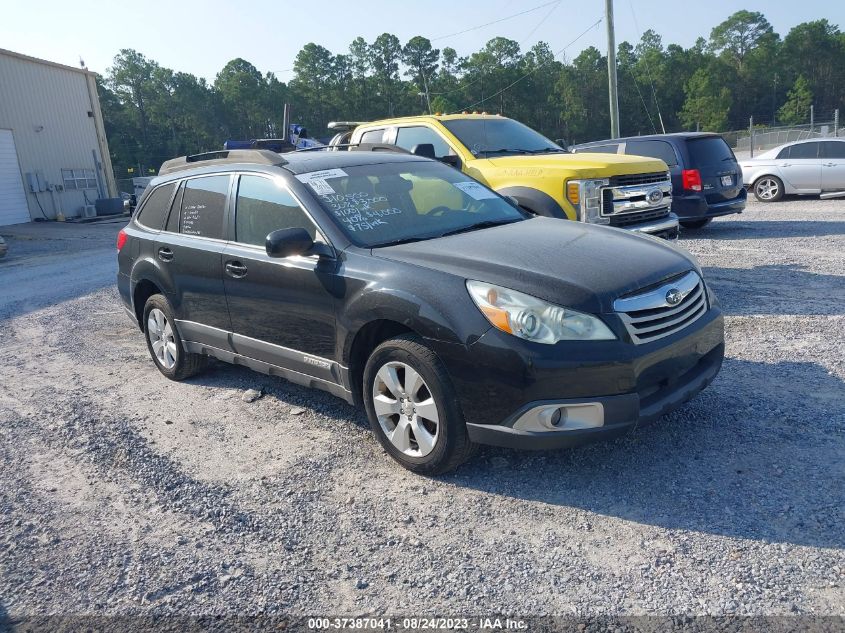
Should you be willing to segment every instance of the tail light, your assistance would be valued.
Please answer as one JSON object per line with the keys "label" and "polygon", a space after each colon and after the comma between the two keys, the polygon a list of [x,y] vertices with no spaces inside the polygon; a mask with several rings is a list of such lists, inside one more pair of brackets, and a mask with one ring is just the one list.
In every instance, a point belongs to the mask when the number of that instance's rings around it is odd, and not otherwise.
{"label": "tail light", "polygon": [[116,244],[119,253],[125,244],[127,239],[127,235],[125,230],[121,229],[118,234]]}
{"label": "tail light", "polygon": [[702,182],[699,170],[695,169],[682,170],[682,181],[684,190],[698,191],[702,191]]}

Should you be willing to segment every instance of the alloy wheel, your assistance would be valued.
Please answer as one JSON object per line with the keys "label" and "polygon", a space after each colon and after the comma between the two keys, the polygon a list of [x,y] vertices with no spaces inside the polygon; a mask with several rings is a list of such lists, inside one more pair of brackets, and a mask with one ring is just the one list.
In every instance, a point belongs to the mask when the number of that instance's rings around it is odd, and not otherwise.
{"label": "alloy wheel", "polygon": [[157,308],[153,308],[148,315],[147,328],[147,335],[157,360],[165,369],[170,370],[176,365],[177,349],[174,332],[172,327],[163,311]]}
{"label": "alloy wheel", "polygon": [[756,191],[760,198],[767,200],[772,200],[778,195],[780,187],[778,182],[770,178],[766,178],[759,180],[756,186]]}
{"label": "alloy wheel", "polygon": [[392,361],[383,365],[376,374],[372,390],[373,406],[381,428],[391,443],[404,454],[413,457],[425,457],[433,450],[438,440],[440,427],[439,420],[440,413],[431,391],[422,377],[415,369],[402,362]]}

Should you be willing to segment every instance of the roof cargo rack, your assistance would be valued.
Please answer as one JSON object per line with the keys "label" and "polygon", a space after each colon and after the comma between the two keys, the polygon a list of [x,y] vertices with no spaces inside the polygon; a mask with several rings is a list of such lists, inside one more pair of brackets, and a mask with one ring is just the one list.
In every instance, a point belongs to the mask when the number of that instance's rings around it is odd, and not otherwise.
{"label": "roof cargo rack", "polygon": [[209,152],[175,158],[164,162],[159,171],[159,175],[164,175],[175,172],[202,166],[242,163],[281,166],[288,162],[277,153],[266,149],[239,149],[237,150],[226,150]]}

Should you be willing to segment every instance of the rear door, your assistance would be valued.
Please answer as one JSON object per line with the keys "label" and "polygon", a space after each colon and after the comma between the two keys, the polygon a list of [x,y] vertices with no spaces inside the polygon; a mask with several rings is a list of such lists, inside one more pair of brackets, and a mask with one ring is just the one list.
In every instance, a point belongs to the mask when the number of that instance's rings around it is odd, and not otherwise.
{"label": "rear door", "polygon": [[782,176],[793,188],[805,193],[816,193],[821,191],[822,167],[822,160],[819,156],[821,142],[809,141],[790,146],[782,151],[778,156],[776,163]]}
{"label": "rear door", "polygon": [[709,204],[736,198],[742,185],[742,177],[741,170],[732,151],[723,138],[719,136],[691,137],[685,141],[688,158],[686,169],[697,169],[700,173],[703,191]]}
{"label": "rear door", "polygon": [[822,178],[822,182],[821,186],[823,191],[841,190],[845,190],[845,141],[824,141],[821,143],[822,165],[821,170]]}
{"label": "rear door", "polygon": [[227,200],[231,181],[229,173],[189,178],[182,183],[167,221],[166,230],[159,234],[155,244],[155,254],[166,281],[168,298],[174,309],[180,334],[187,341],[193,341],[228,349],[228,337],[231,327],[223,283],[222,253],[226,245]]}
{"label": "rear door", "polygon": [[232,324],[235,350],[242,355],[333,382],[340,380],[335,362],[335,319],[333,291],[337,283],[336,262],[320,260],[317,256],[268,257],[265,247],[266,236],[277,229],[302,228],[307,230],[315,241],[326,241],[312,220],[279,177],[254,174],[241,174],[237,186],[233,240],[226,248],[223,257],[224,281]]}
{"label": "rear door", "polygon": [[682,185],[681,168],[679,165],[679,158],[673,145],[667,141],[657,140],[632,140],[625,143],[625,155],[636,155],[659,159],[664,161],[668,166],[671,176],[674,191],[682,191]]}

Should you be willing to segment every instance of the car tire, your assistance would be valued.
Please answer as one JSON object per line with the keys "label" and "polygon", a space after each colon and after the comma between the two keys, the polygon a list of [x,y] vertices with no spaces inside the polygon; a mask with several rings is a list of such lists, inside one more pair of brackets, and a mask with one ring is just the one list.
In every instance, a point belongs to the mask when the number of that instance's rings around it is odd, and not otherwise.
{"label": "car tire", "polygon": [[363,398],[372,430],[388,454],[411,472],[432,476],[451,471],[470,458],[476,447],[469,438],[465,422],[452,385],[442,361],[418,336],[408,334],[389,339],[377,347],[370,356],[364,369]]}
{"label": "car tire", "polygon": [[144,333],[148,349],[156,366],[165,377],[175,381],[183,380],[199,373],[208,366],[208,357],[200,354],[188,353],[185,349],[176,327],[172,309],[164,296],[160,294],[156,294],[149,297],[145,305],[143,315]]}
{"label": "car tire", "polygon": [[712,218],[702,218],[704,219],[688,220],[681,220],[680,224],[683,228],[691,230],[696,230],[701,229],[711,223]]}
{"label": "car tire", "polygon": [[775,176],[764,176],[757,179],[754,183],[752,189],[756,199],[761,202],[765,203],[778,201],[782,199],[784,195],[784,185],[782,180]]}

